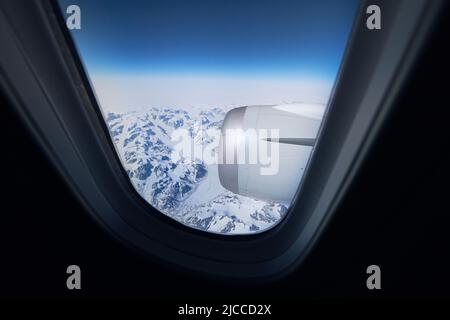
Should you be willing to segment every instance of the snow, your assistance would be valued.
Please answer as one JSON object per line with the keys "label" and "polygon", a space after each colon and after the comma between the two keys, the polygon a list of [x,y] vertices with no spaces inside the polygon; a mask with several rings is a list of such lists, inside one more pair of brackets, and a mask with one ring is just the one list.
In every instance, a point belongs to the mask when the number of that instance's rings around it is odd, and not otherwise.
{"label": "snow", "polygon": [[270,228],[283,218],[287,211],[287,206],[279,203],[261,201],[234,194],[222,187],[219,180],[217,164],[206,164],[198,159],[186,159],[182,157],[174,157],[174,142],[170,140],[171,133],[180,128],[190,130],[194,143],[205,146],[215,142],[219,135],[209,136],[206,131],[220,130],[226,112],[219,108],[190,108],[189,112],[178,108],[161,108],[153,107],[142,111],[123,113],[108,113],[106,118],[111,135],[123,165],[128,174],[133,185],[139,194],[148,202],[164,214],[190,227],[206,231],[224,234],[243,234],[263,231]]}

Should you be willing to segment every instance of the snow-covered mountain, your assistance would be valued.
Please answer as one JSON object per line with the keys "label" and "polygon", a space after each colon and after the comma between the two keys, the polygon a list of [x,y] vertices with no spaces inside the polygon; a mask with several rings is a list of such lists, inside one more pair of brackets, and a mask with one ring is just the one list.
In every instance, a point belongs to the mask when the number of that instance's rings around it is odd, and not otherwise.
{"label": "snow-covered mountain", "polygon": [[220,186],[216,164],[206,164],[200,159],[173,158],[175,144],[170,137],[176,129],[186,129],[195,144],[200,144],[204,147],[219,138],[216,133],[220,130],[226,112],[219,108],[185,110],[172,108],[159,108],[153,107],[144,111],[124,113],[108,113],[106,119],[111,135],[123,164],[133,185],[141,196],[153,206],[165,214],[184,224],[201,230],[226,234],[241,234],[261,231],[269,228],[279,221],[287,212],[287,207],[280,203],[260,201],[234,194]]}

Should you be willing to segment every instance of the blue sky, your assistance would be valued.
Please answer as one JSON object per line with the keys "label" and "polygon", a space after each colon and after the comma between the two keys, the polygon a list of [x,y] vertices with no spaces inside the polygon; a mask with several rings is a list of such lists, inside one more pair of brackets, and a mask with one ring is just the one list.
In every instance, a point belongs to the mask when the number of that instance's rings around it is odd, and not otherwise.
{"label": "blue sky", "polygon": [[[100,0],[59,0],[63,9],[73,3],[80,6],[82,15],[82,29],[71,31],[83,61],[97,91],[103,91],[101,81],[127,78],[127,84],[132,88],[133,76],[137,81],[143,77],[154,79],[171,77],[179,80],[167,83],[179,86],[181,78],[192,84],[193,79],[223,79],[227,78],[256,81],[272,79],[290,81],[298,79],[332,84],[336,77],[358,5],[358,0],[249,0],[245,1],[221,0],[194,0],[128,1]],[[109,102],[119,97],[108,97]],[[107,91],[115,91],[109,85]]]}

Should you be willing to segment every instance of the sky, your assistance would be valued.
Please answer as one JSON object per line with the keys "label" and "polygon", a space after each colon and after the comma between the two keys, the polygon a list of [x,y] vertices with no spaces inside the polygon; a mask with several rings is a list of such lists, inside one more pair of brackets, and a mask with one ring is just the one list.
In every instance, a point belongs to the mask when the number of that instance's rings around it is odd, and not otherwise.
{"label": "sky", "polygon": [[72,30],[71,32],[100,104],[104,109],[118,111],[156,106],[221,106],[299,102],[326,102],[332,89],[342,58],[358,5],[358,0],[245,0],[170,0],[148,1],[80,0],[59,0],[66,18],[65,8],[73,3],[81,7],[81,30]]}

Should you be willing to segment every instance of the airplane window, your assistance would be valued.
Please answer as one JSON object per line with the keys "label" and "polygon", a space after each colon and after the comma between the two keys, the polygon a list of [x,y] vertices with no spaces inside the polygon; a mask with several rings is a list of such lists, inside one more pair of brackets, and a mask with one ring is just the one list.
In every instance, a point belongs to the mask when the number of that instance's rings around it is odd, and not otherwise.
{"label": "airplane window", "polygon": [[337,75],[358,6],[358,0],[208,1],[204,0],[188,1],[180,0],[162,1],[58,0],[81,59],[119,157],[136,191],[152,206],[164,214],[187,226],[204,231],[229,235],[258,233],[272,228],[287,214],[308,165]]}

